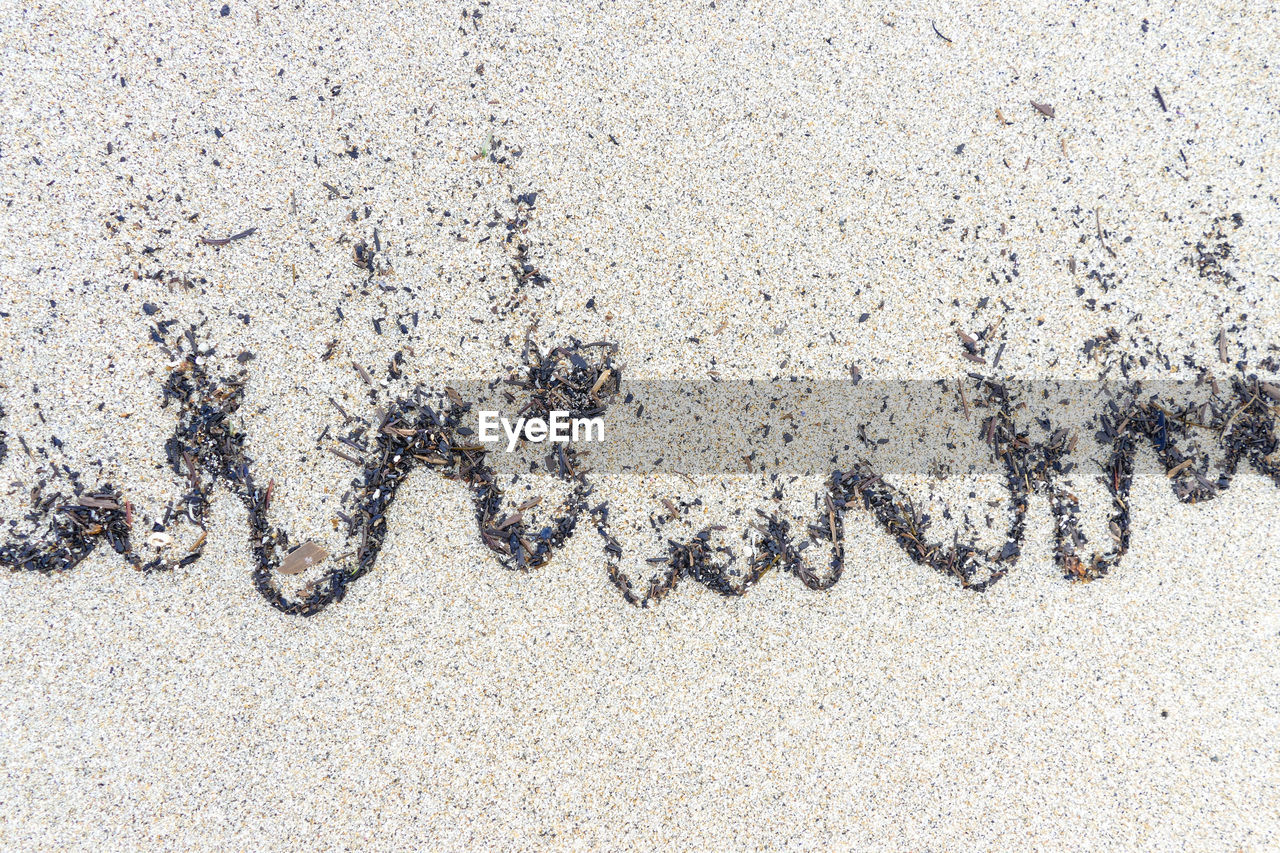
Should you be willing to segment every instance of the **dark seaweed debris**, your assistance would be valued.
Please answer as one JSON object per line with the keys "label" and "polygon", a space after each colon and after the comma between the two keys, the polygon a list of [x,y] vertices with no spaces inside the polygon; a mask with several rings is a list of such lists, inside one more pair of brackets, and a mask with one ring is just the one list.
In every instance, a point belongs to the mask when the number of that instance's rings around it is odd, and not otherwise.
{"label": "dark seaweed debris", "polygon": [[[137,567],[139,562],[130,549],[130,534],[133,523],[132,507],[115,487],[108,483],[91,490],[86,490],[79,473],[63,465],[51,467],[53,481],[64,479],[70,483],[71,495],[65,495],[59,490],[50,490],[51,478],[41,479],[31,491],[31,507],[24,519],[39,536],[30,531],[15,531],[8,542],[0,548],[0,565],[15,571],[32,571],[46,573],[65,571],[79,564],[104,540],[119,554],[125,555]],[[6,433],[0,429],[0,463],[7,457]],[[0,419],[5,411],[0,407]],[[16,528],[16,520],[9,525]]]}
{"label": "dark seaweed debris", "polygon": [[[372,570],[386,535],[386,517],[402,481],[421,465],[471,486],[482,538],[506,566],[527,570],[543,565],[572,533],[590,488],[584,475],[575,471],[573,450],[560,453],[555,474],[576,484],[567,512],[539,531],[530,530],[519,514],[497,518],[503,500],[482,446],[468,443],[458,427],[471,406],[453,393],[431,394],[421,388],[392,404],[378,423],[357,488],[346,531],[351,551],[293,598],[279,588],[277,570],[290,549],[289,535],[268,521],[271,486],[255,482],[245,434],[234,418],[243,401],[245,372],[214,381],[202,364],[213,350],[201,350],[193,328],[174,344],[183,361],[171,370],[163,387],[164,405],[178,404],[178,424],[164,447],[171,470],[186,478],[189,489],[155,526],[155,533],[186,521],[204,529],[213,489],[222,484],[246,506],[255,565],[253,580],[260,594],[282,612],[310,617],[342,598],[348,585]],[[132,509],[109,485],[83,497],[77,483],[76,501],[66,503],[56,494],[36,503],[28,517],[32,522],[47,521],[50,529],[42,538],[22,538],[0,549],[0,565],[40,571],[67,570],[82,561],[102,537],[143,571],[162,571],[193,563],[201,557],[204,536],[190,553],[176,560],[154,559],[144,565],[129,545]],[[619,381],[620,369],[613,361],[615,346],[575,342],[542,355],[531,344],[523,374],[508,381],[532,395],[526,410],[541,411],[568,406],[575,412],[603,412]]]}
{"label": "dark seaweed debris", "polygon": [[[807,588],[817,591],[829,589],[840,579],[843,569],[843,513],[836,510],[828,496],[825,511],[809,529],[810,537],[799,543],[791,535],[790,522],[757,510],[761,520],[751,525],[743,538],[754,538],[754,556],[742,571],[735,570],[738,557],[730,547],[712,544],[712,537],[724,528],[717,526],[705,528],[686,541],[668,540],[666,555],[647,561],[662,567],[658,574],[650,578],[643,591],[637,591],[636,585],[620,568],[623,546],[607,531],[607,508],[602,506],[596,510],[597,530],[605,541],[606,569],[609,578],[628,603],[642,608],[658,602],[675,589],[681,578],[687,578],[724,597],[740,597],[775,569],[795,575]],[[813,570],[802,555],[804,549],[818,540],[830,541],[833,547],[828,573],[824,576]]]}
{"label": "dark seaweed debris", "polygon": [[[1271,458],[1280,448],[1268,399],[1280,398],[1280,390],[1254,377],[1234,379],[1231,394],[1205,403],[1176,405],[1157,396],[1143,402],[1130,401],[1124,408],[1115,400],[1106,401],[1097,438],[1108,451],[1098,475],[1111,498],[1110,546],[1101,553],[1080,555],[1088,541],[1079,526],[1080,503],[1064,479],[1072,467],[1063,460],[1074,447],[1076,438],[1060,427],[1043,442],[1033,442],[1017,428],[1013,415],[1017,406],[1005,384],[972,374],[974,409],[991,412],[980,423],[981,436],[1003,466],[1011,509],[1004,544],[996,551],[965,542],[939,543],[928,538],[929,521],[910,500],[864,462],[833,474],[819,504],[825,510],[808,529],[808,540],[796,543],[786,522],[769,515],[751,528],[757,533],[755,557],[737,581],[731,578],[735,556],[730,549],[711,545],[715,528],[704,529],[688,542],[668,541],[668,554],[648,561],[661,569],[642,587],[622,572],[623,545],[608,531],[608,507],[604,503],[593,510],[605,550],[607,575],[629,603],[642,607],[662,600],[686,577],[724,596],[740,596],[774,567],[795,575],[811,590],[829,589],[842,577],[845,556],[844,535],[845,514],[851,506],[862,505],[914,562],[930,567],[972,591],[985,591],[1006,576],[1021,555],[1030,493],[1046,494],[1054,520],[1054,558],[1065,579],[1076,581],[1096,580],[1114,569],[1129,548],[1131,535],[1130,494],[1139,439],[1147,439],[1165,468],[1178,500],[1187,504],[1211,499],[1227,488],[1242,459],[1280,487],[1280,465]],[[1224,447],[1227,456],[1214,480],[1208,479],[1208,454],[1184,451],[1181,444],[1196,429]],[[832,543],[828,574],[819,577],[800,554],[818,540]]]}
{"label": "dark seaweed debris", "polygon": [[[555,477],[572,484],[570,495],[560,513],[538,531],[529,530],[519,509],[508,515],[502,515],[502,492],[489,468],[480,463],[464,478],[474,490],[477,521],[484,541],[506,567],[525,571],[545,565],[554,551],[573,534],[592,489],[573,446],[560,445],[548,457],[547,468]],[[567,411],[571,417],[592,417],[603,414],[620,384],[620,367],[615,363],[616,345],[605,343],[583,344],[575,339],[567,346],[555,347],[543,356],[533,342],[527,340],[523,352],[524,365],[520,375],[507,378],[505,385],[519,389],[529,398],[516,416],[547,418],[552,410]]]}
{"label": "dark seaweed debris", "polygon": [[907,497],[901,495],[864,463],[845,473],[836,472],[831,481],[830,501],[841,513],[852,503],[860,502],[914,562],[931,567],[945,575],[955,577],[963,588],[979,591],[987,589],[1005,576],[1019,554],[1024,533],[1031,465],[1031,446],[1025,435],[1018,434],[1012,416],[1012,402],[1005,386],[991,380],[979,378],[973,404],[975,409],[986,407],[993,412],[981,422],[982,436],[1004,467],[1012,508],[1005,543],[994,556],[972,544],[956,542],[949,546],[930,542],[927,537],[927,521]]}
{"label": "dark seaweed debris", "polygon": [[1222,216],[1215,218],[1201,240],[1194,245],[1194,255],[1186,259],[1195,267],[1200,277],[1227,286],[1234,284],[1237,278],[1227,269],[1226,263],[1232,256],[1232,248],[1228,239],[1228,223],[1233,232],[1241,227],[1244,221],[1241,214],[1237,213],[1228,216]]}
{"label": "dark seaweed debris", "polygon": [[35,526],[44,525],[43,535],[36,537],[21,533],[0,549],[0,565],[16,571],[34,571],[45,573],[65,571],[79,564],[104,540],[119,554],[126,555],[137,565],[130,548],[131,509],[118,490],[108,483],[91,492],[85,492],[77,477],[73,482],[74,493],[67,498],[60,491],[36,497],[26,520]]}
{"label": "dark seaweed debris", "polygon": [[[201,350],[193,328],[174,345],[181,359],[162,386],[166,405],[177,404],[177,424],[164,449],[171,469],[186,480],[187,490],[152,527],[153,535],[185,522],[204,528],[214,487],[226,486],[248,509],[255,587],[277,610],[311,616],[343,597],[348,585],[373,569],[386,534],[388,513],[403,480],[420,465],[471,487],[480,538],[508,569],[527,571],[543,565],[572,536],[582,515],[588,512],[604,542],[607,575],[629,603],[642,607],[661,600],[685,578],[723,596],[741,596],[774,569],[793,575],[811,590],[830,589],[845,570],[845,520],[850,507],[863,507],[913,561],[954,579],[962,588],[982,592],[1006,576],[1021,554],[1029,494],[1046,494],[1054,517],[1054,558],[1065,579],[1093,581],[1114,569],[1129,548],[1131,533],[1130,493],[1137,449],[1147,442],[1163,465],[1177,499],[1188,504],[1211,499],[1227,488],[1242,460],[1280,486],[1274,406],[1280,389],[1252,375],[1234,377],[1226,394],[1213,382],[1210,398],[1194,403],[1142,396],[1136,382],[1122,399],[1106,399],[1094,421],[1097,440],[1108,452],[1097,474],[1112,500],[1109,546],[1090,554],[1078,520],[1081,505],[1066,481],[1077,436],[1043,421],[1048,439],[1034,442],[1015,420],[1020,404],[1006,385],[985,375],[969,374],[957,394],[1005,475],[1010,511],[1004,544],[991,550],[957,538],[949,544],[931,540],[929,519],[865,461],[833,473],[815,501],[816,517],[798,535],[787,520],[760,512],[742,535],[753,546],[747,561],[717,540],[724,528],[708,527],[685,539],[667,538],[666,552],[648,559],[657,572],[641,585],[621,572],[622,544],[609,531],[607,502],[587,509],[593,486],[573,446],[548,454],[547,470],[571,487],[568,499],[536,530],[525,515],[535,500],[504,514],[504,496],[482,446],[471,443],[462,421],[473,405],[450,388],[438,393],[419,388],[379,411],[365,440],[342,439],[365,459],[344,519],[350,550],[293,596],[279,587],[281,561],[291,552],[288,533],[269,522],[272,484],[257,484],[238,412],[243,400],[246,372],[214,381],[204,366],[213,350]],[[133,505],[111,484],[86,490],[78,475],[63,466],[73,491],[68,497],[39,483],[26,520],[43,534],[16,533],[0,551],[0,564],[15,570],[51,572],[72,569],[103,540],[141,571],[161,571],[191,564],[201,557],[204,536],[181,558],[143,562],[130,543],[136,516]],[[554,408],[586,417],[604,413],[619,387],[621,371],[613,344],[571,342],[544,353],[527,340],[521,367],[503,383],[524,401],[519,413],[543,417]],[[829,545],[828,567],[820,572],[803,555],[811,545]],[[1213,474],[1205,442],[1226,452]],[[668,502],[668,522],[687,510]]]}
{"label": "dark seaweed debris", "polygon": [[[509,567],[527,570],[543,565],[572,533],[589,487],[583,475],[573,475],[572,452],[562,454],[560,476],[576,480],[576,488],[567,513],[536,533],[518,515],[497,518],[503,499],[481,445],[469,443],[459,432],[460,422],[472,406],[453,393],[432,394],[420,388],[392,404],[378,425],[361,477],[347,531],[355,562],[341,560],[294,599],[278,589],[275,570],[289,547],[288,533],[267,523],[267,491],[254,483],[244,437],[228,420],[242,402],[243,374],[215,384],[191,357],[171,373],[165,395],[182,406],[178,429],[166,447],[173,470],[181,472],[179,461],[196,459],[211,479],[206,483],[193,476],[193,490],[186,499],[202,526],[211,488],[218,481],[235,493],[248,509],[255,560],[254,581],[258,591],[282,612],[310,616],[344,596],[347,585],[372,570],[385,538],[387,514],[405,477],[421,465],[472,487],[480,533],[487,546]],[[614,348],[608,346],[605,357],[592,365],[580,354],[585,348],[576,342],[528,361],[525,379],[512,382],[532,391],[534,409],[549,401],[582,401],[581,387],[590,388],[600,411],[617,384],[617,368],[610,359]],[[606,372],[614,377],[611,382],[596,383]]]}

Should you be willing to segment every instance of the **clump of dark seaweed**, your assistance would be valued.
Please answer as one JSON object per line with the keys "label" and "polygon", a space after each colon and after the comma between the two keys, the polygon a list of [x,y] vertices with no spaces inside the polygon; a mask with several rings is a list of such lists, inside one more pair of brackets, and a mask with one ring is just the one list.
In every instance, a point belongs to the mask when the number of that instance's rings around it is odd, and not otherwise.
{"label": "clump of dark seaweed", "polygon": [[[829,492],[822,495],[822,508],[817,519],[807,527],[809,536],[798,544],[790,535],[790,523],[776,515],[756,511],[765,521],[752,526],[760,536],[756,541],[756,555],[753,566],[753,574],[757,579],[776,567],[795,575],[805,586],[814,591],[828,590],[840,580],[844,567],[844,508],[838,508]],[[803,551],[820,541],[830,542],[832,550],[828,573],[824,576],[815,571],[804,558]]]}
{"label": "clump of dark seaweed", "polygon": [[[985,591],[1006,576],[1021,554],[1029,496],[1034,491],[1047,494],[1054,521],[1054,559],[1066,579],[1080,582],[1100,578],[1116,567],[1129,548],[1132,533],[1129,499],[1139,438],[1148,440],[1164,465],[1179,501],[1192,503],[1213,498],[1228,486],[1242,458],[1280,486],[1273,404],[1280,400],[1280,388],[1254,377],[1232,379],[1232,394],[1220,395],[1216,381],[1210,402],[1177,404],[1154,397],[1138,403],[1139,385],[1123,407],[1117,399],[1107,399],[1098,418],[1096,440],[1108,451],[1098,476],[1113,501],[1108,526],[1110,546],[1100,553],[1081,555],[1088,541],[1079,524],[1080,501],[1062,479],[1075,465],[1064,460],[1076,448],[1076,436],[1059,427],[1045,442],[1033,443],[1014,421],[1017,405],[1007,385],[975,373],[968,376],[976,387],[974,409],[991,411],[980,421],[981,436],[1002,466],[1010,496],[1010,516],[1003,546],[994,552],[967,542],[938,543],[928,538],[929,518],[864,461],[849,470],[834,472],[822,501],[826,516],[808,527],[809,541],[795,544],[786,521],[761,513],[766,523],[755,523],[756,555],[739,582],[729,579],[732,551],[717,552],[711,560],[710,528],[685,545],[669,540],[669,554],[647,561],[664,568],[641,592],[620,569],[623,547],[607,530],[607,505],[597,508],[597,527],[604,540],[608,575],[628,602],[641,607],[663,599],[682,577],[689,577],[721,595],[738,596],[774,567],[789,571],[812,589],[827,589],[839,580],[843,570],[845,513],[851,506],[862,505],[913,561],[957,579],[962,589]],[[1218,475],[1210,480],[1208,453],[1184,450],[1179,441],[1191,430],[1204,431],[1227,451]],[[832,542],[831,572],[819,579],[799,552],[819,539]],[[968,360],[985,364],[978,345],[985,337],[965,340]],[[959,394],[968,416],[969,406],[962,387]]]}
{"label": "clump of dark seaweed", "polygon": [[[740,597],[774,570],[791,573],[814,591],[830,589],[840,579],[844,564],[843,535],[843,514],[826,494],[824,498],[825,511],[816,523],[809,526],[809,537],[798,543],[791,537],[789,521],[757,510],[760,520],[753,522],[743,536],[754,543],[753,555],[742,570],[737,569],[738,558],[731,547],[713,544],[713,537],[725,529],[721,524],[706,527],[684,541],[668,538],[666,555],[649,558],[646,562],[661,569],[650,578],[642,591],[637,590],[635,582],[622,571],[623,546],[608,530],[608,505],[603,503],[592,509],[598,532],[603,539],[608,577],[628,603],[641,608],[659,602],[675,589],[681,578],[687,578],[724,597]],[[813,570],[801,553],[820,539],[832,542],[831,570],[824,576]],[[650,521],[655,528],[681,514],[682,509],[667,501],[668,514]]]}
{"label": "clump of dark seaweed", "polygon": [[973,407],[990,409],[991,413],[981,421],[982,437],[1003,466],[1011,500],[1010,517],[1004,544],[999,552],[993,554],[973,544],[956,541],[949,545],[930,541],[928,536],[929,520],[907,497],[891,486],[864,461],[846,472],[836,471],[831,478],[829,500],[842,515],[850,505],[862,504],[914,562],[931,567],[945,575],[955,577],[963,588],[978,591],[986,590],[1005,576],[1020,553],[1028,502],[1028,486],[1032,452],[1026,436],[1018,432],[1013,419],[1013,406],[1007,386],[993,380],[974,376],[978,392]]}
{"label": "clump of dark seaweed", "polygon": [[[89,556],[101,541],[105,540],[116,552],[132,559],[129,538],[133,522],[132,507],[109,482],[89,490],[78,473],[65,465],[50,465],[51,476],[40,480],[30,491],[30,508],[23,519],[28,525],[28,530],[19,530],[17,519],[10,522],[11,538],[0,550],[0,565],[16,571],[59,572],[73,568]],[[7,457],[6,433],[0,428],[0,463]],[[58,489],[50,489],[51,484],[60,480],[70,483],[71,494],[67,495]],[[31,456],[31,450],[20,436],[21,445]],[[4,418],[4,410],[0,407],[0,419]]]}
{"label": "clump of dark seaweed", "polygon": [[73,492],[69,497],[59,491],[43,494],[44,482],[36,487],[31,509],[24,519],[35,528],[44,527],[42,534],[18,533],[0,549],[0,565],[19,571],[58,572],[72,569],[90,555],[100,541],[105,540],[118,554],[131,555],[129,540],[132,518],[131,508],[116,488],[107,483],[90,491],[85,489],[78,478],[73,478]]}
{"label": "clump of dark seaweed", "polygon": [[1127,428],[1133,420],[1121,417],[1118,404],[1112,399],[1100,419],[1100,430],[1096,437],[1109,447],[1109,455],[1102,468],[1101,479],[1112,500],[1113,512],[1108,524],[1112,547],[1103,554],[1093,554],[1086,562],[1077,553],[1088,541],[1079,524],[1079,499],[1059,480],[1068,470],[1063,460],[1075,448],[1075,437],[1068,438],[1064,429],[1056,430],[1038,450],[1038,461],[1030,479],[1037,489],[1047,493],[1054,524],[1054,560],[1068,580],[1091,580],[1101,577],[1114,568],[1128,549],[1131,531],[1128,497],[1132,481],[1135,450],[1135,434]]}
{"label": "clump of dark seaweed", "polygon": [[[530,529],[523,514],[537,501],[524,504],[509,513],[503,512],[503,493],[489,467],[480,465],[467,480],[474,489],[477,520],[483,540],[506,567],[524,571],[544,565],[558,547],[573,534],[592,490],[575,447],[561,443],[548,453],[544,466],[551,474],[573,486],[559,514],[535,531]],[[616,345],[605,342],[584,344],[573,338],[567,346],[557,346],[542,354],[535,342],[527,339],[522,354],[523,366],[504,383],[528,397],[515,416],[547,419],[552,411],[565,411],[573,418],[589,418],[603,414],[619,386],[622,368],[615,362]],[[508,403],[517,400],[508,392]]]}
{"label": "clump of dark seaweed", "polygon": [[1232,248],[1228,239],[1227,223],[1232,225],[1231,231],[1239,229],[1243,224],[1242,214],[1236,213],[1229,216],[1220,216],[1215,218],[1201,240],[1194,245],[1194,256],[1187,259],[1197,270],[1199,276],[1225,286],[1235,283],[1235,277],[1227,268],[1225,262],[1232,258]]}

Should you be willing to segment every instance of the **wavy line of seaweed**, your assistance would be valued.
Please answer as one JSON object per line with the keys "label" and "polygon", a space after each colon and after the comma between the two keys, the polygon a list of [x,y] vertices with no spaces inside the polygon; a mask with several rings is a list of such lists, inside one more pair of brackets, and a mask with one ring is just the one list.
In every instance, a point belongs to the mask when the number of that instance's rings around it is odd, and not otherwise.
{"label": "wavy line of seaweed", "polygon": [[[1254,376],[1232,378],[1229,392],[1195,404],[1152,397],[1105,401],[1097,438],[1108,450],[1098,474],[1111,499],[1110,545],[1084,557],[1087,540],[1079,528],[1079,501],[1062,480],[1075,439],[1059,428],[1044,442],[1032,442],[1015,419],[1016,402],[1006,384],[970,374],[981,437],[1002,468],[1011,502],[1002,546],[992,549],[956,539],[949,544],[930,540],[928,518],[865,460],[833,473],[816,501],[818,515],[797,537],[787,520],[762,513],[743,534],[753,545],[748,560],[714,541],[723,528],[708,528],[683,541],[668,539],[666,552],[648,558],[656,573],[641,584],[621,572],[624,547],[610,532],[608,502],[589,507],[593,486],[572,446],[562,446],[549,460],[550,471],[569,486],[569,495],[545,525],[533,525],[522,510],[503,512],[503,494],[485,452],[461,424],[473,405],[451,389],[435,392],[419,387],[374,414],[349,509],[343,514],[348,551],[334,559],[323,574],[290,593],[282,584],[282,569],[294,551],[288,533],[269,521],[273,484],[256,481],[241,418],[246,372],[214,380],[205,366],[213,350],[201,350],[193,328],[176,344],[178,356],[163,385],[164,406],[176,406],[178,424],[164,447],[170,469],[187,480],[188,491],[153,524],[146,537],[164,536],[177,525],[194,524],[202,533],[182,558],[144,560],[132,544],[143,514],[112,484],[87,489],[79,475],[62,466],[71,494],[39,483],[24,521],[39,533],[15,532],[0,550],[0,564],[19,571],[62,572],[77,566],[103,540],[142,572],[166,571],[194,563],[202,557],[210,501],[217,486],[226,487],[247,509],[255,588],[274,608],[308,617],[342,599],[349,585],[373,570],[386,535],[388,513],[407,475],[422,467],[469,486],[481,540],[506,568],[527,572],[546,564],[588,513],[603,541],[607,576],[629,604],[644,607],[662,600],[685,578],[723,596],[740,596],[774,570],[795,575],[809,590],[828,590],[840,580],[846,563],[845,526],[850,508],[863,508],[914,562],[930,567],[971,591],[987,590],[1007,575],[1022,552],[1029,495],[1046,494],[1054,517],[1054,558],[1065,579],[1089,581],[1113,571],[1130,546],[1133,463],[1142,440],[1149,444],[1167,471],[1177,499],[1187,504],[1212,499],[1226,489],[1243,460],[1280,487],[1274,405],[1280,390]],[[543,416],[555,408],[584,417],[603,413],[620,386],[621,372],[614,344],[572,342],[544,353],[526,343],[523,369],[506,383],[528,398],[521,413]],[[1226,451],[1217,476],[1211,478],[1209,454],[1183,448],[1193,432],[1207,436]],[[803,551],[823,542],[832,554],[824,572],[808,564]],[[0,460],[6,448],[0,431]],[[671,518],[681,509],[669,504]]]}

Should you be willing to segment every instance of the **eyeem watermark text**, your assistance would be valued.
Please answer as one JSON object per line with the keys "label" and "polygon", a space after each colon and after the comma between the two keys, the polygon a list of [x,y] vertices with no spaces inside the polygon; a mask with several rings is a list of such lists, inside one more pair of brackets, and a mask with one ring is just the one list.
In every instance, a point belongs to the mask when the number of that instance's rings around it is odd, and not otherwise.
{"label": "eyeem watermark text", "polygon": [[549,440],[558,443],[604,441],[604,426],[602,417],[586,418],[572,418],[567,411],[554,410],[549,413],[549,420],[538,417],[517,419],[515,423],[493,411],[479,411],[478,436],[481,442],[488,443],[500,441],[501,437],[498,432],[499,425],[507,439],[507,452],[513,452],[522,437],[535,444]]}

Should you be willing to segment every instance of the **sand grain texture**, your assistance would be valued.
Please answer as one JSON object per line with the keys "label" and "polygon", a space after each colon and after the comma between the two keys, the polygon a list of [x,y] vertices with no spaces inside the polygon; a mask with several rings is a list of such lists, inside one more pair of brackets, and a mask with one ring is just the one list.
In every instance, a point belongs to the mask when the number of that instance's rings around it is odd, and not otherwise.
{"label": "sand grain texture", "polygon": [[[126,488],[141,512],[157,514],[183,485],[162,462],[174,419],[158,392],[171,361],[149,336],[156,323],[199,324],[216,373],[248,372],[243,416],[260,483],[273,480],[272,512],[295,540],[342,553],[333,518],[356,470],[315,438],[342,420],[329,400],[367,414],[369,389],[354,363],[379,381],[397,350],[407,357],[398,387],[504,375],[534,320],[542,341],[614,339],[632,379],[848,378],[936,380],[970,371],[956,337],[1000,325],[1003,376],[1090,379],[1118,374],[1194,379],[1191,361],[1224,377],[1275,354],[1280,318],[1277,279],[1280,18],[1254,2],[1198,7],[993,5],[969,14],[944,5],[782,6],[715,4],[396,6],[377,4],[68,7],[8,5],[0,23],[0,397],[10,452],[0,464],[0,519],[20,519],[40,467],[60,463]],[[846,577],[826,594],[774,575],[737,601],[685,583],[655,609],[630,609],[606,579],[599,537],[581,532],[542,570],[506,573],[478,539],[464,488],[419,472],[404,485],[377,568],[325,613],[306,621],[272,611],[252,588],[243,507],[224,493],[214,503],[204,558],[169,574],[141,575],[104,548],[63,576],[0,575],[0,846],[13,849],[203,849],[627,847],[1273,849],[1280,845],[1280,490],[1251,471],[1206,505],[1179,505],[1151,454],[1138,455],[1131,553],[1108,578],[1077,586],[1052,566],[1048,504],[1033,497],[1024,557],[1004,582],[979,596],[911,561],[875,526],[850,522]],[[653,489],[612,478],[606,499],[632,508]],[[706,478],[689,483],[684,498],[733,492]]]}

